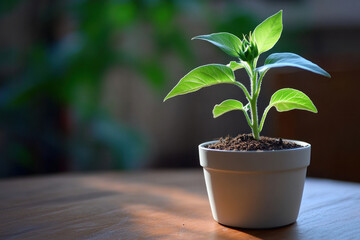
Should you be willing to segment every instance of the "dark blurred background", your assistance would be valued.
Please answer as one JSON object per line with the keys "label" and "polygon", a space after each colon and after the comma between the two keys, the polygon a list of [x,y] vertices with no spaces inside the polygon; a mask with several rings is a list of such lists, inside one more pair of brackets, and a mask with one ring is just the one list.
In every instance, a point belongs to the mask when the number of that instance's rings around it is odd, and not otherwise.
{"label": "dark blurred background", "polygon": [[[198,167],[197,144],[223,136],[251,132],[241,112],[231,112],[217,119],[212,118],[211,110],[214,105],[228,98],[244,99],[239,89],[232,86],[214,86],[186,96],[178,97],[162,103],[164,97],[182,76],[197,66],[212,63],[226,64],[232,59],[209,43],[189,40],[194,36],[222,31],[227,31],[239,36],[252,30],[256,25],[280,9],[284,9],[284,32],[276,47],[261,56],[260,65],[271,52],[294,52],[318,64],[332,75],[331,80],[307,72],[291,68],[271,70],[264,80],[259,106],[261,114],[267,104],[272,93],[280,88],[289,87],[296,88],[308,94],[319,110],[318,114],[302,111],[278,113],[274,110],[270,111],[262,135],[302,140],[312,143],[312,161],[307,175],[354,181],[360,181],[360,158],[357,151],[359,143],[358,111],[360,103],[357,93],[360,86],[360,0],[334,0],[201,1],[181,0],[164,1],[156,0],[106,0],[102,1],[74,0],[1,0],[0,5],[0,177],[5,177],[71,171],[87,171],[117,169],[162,168],[177,168]],[[244,83],[248,83],[246,75],[241,72],[236,76]]]}

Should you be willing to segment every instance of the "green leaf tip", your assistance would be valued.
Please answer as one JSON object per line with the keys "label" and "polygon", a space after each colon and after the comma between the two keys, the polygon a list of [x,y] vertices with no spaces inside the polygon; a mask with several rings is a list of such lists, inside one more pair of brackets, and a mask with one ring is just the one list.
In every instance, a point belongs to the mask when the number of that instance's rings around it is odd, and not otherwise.
{"label": "green leaf tip", "polygon": [[245,110],[242,103],[239,101],[231,99],[228,99],[219,104],[216,104],[213,109],[213,118],[216,118],[230,111],[236,110],[240,110],[245,111]]}
{"label": "green leaf tip", "polygon": [[235,83],[235,77],[233,72],[231,68],[224,65],[218,64],[210,64],[195,68],[182,78],[178,83],[169,93],[165,98],[164,101],[175,96],[182,95],[200,90],[202,88],[218,84],[225,83]]}
{"label": "green leaf tip", "polygon": [[257,45],[259,53],[260,54],[269,50],[276,44],[280,37],[283,29],[282,18],[282,10],[280,10],[280,11],[264,20],[264,21],[257,26],[254,31],[254,35]]}
{"label": "green leaf tip", "polygon": [[209,42],[218,47],[223,51],[229,55],[233,57],[239,57],[240,48],[241,44],[241,40],[236,36],[230,33],[225,32],[221,32],[219,33],[214,33],[206,35],[202,35],[194,37],[190,40],[195,40],[195,39],[208,41]]}
{"label": "green leaf tip", "polygon": [[263,72],[267,70],[272,68],[285,67],[296,67],[305,70],[310,71],[314,73],[322,75],[326,77],[331,78],[330,74],[328,73],[323,69],[317,65],[306,59],[296,54],[292,53],[275,53],[270,55],[269,55],[267,59],[265,60],[265,64],[262,66],[256,69],[256,71],[261,72]]}
{"label": "green leaf tip", "polygon": [[226,66],[230,67],[233,71],[237,71],[236,70],[244,68],[244,67],[243,63],[240,63],[235,61],[231,61],[230,63],[226,65]]}
{"label": "green leaf tip", "polygon": [[285,88],[277,91],[273,94],[270,101],[269,106],[270,107],[274,106],[279,112],[289,111],[294,109],[305,110],[315,113],[318,113],[317,109],[313,103],[307,95],[300,91],[295,89],[289,88]]}

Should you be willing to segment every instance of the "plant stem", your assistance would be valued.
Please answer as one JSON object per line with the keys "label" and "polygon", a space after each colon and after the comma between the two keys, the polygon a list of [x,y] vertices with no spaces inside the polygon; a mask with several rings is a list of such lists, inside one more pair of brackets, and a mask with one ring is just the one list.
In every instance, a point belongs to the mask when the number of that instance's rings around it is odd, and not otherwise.
{"label": "plant stem", "polygon": [[259,140],[260,138],[258,125],[258,121],[257,104],[257,97],[256,95],[251,99],[250,104],[250,109],[251,113],[252,123],[250,127],[252,128],[252,132],[253,136],[256,140]]}
{"label": "plant stem", "polygon": [[251,125],[253,137],[257,140],[261,139],[260,138],[258,123],[257,101],[258,99],[258,89],[259,87],[257,81],[258,75],[255,71],[255,67],[257,67],[253,65],[250,65],[252,74],[249,76],[251,81],[251,85],[252,95],[250,101],[250,107],[252,121],[252,125]]}
{"label": "plant stem", "polygon": [[252,124],[248,114],[246,110],[243,111],[249,126],[252,128]]}
{"label": "plant stem", "polygon": [[265,70],[265,71],[261,73],[259,77],[257,89],[256,93],[258,96],[261,88],[262,81],[264,76],[268,70]]}
{"label": "plant stem", "polygon": [[251,97],[245,86],[241,83],[236,81],[235,83],[234,81],[234,84],[241,88],[243,91],[248,101],[250,101]]}
{"label": "plant stem", "polygon": [[264,122],[266,118],[268,111],[271,109],[272,105],[269,105],[264,111],[260,124],[259,128],[259,132],[261,132],[264,124]]}

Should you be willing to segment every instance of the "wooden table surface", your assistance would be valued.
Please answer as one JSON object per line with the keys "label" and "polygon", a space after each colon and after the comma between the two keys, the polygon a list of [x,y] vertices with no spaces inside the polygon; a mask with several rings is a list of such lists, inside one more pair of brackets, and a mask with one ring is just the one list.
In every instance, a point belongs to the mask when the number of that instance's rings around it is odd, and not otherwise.
{"label": "wooden table surface", "polygon": [[299,218],[296,223],[285,227],[267,230],[234,229],[223,226],[213,220],[208,201],[202,172],[198,170],[172,170],[170,171],[126,172],[86,174],[66,174],[5,180],[0,181],[0,239],[112,239],[245,239],[360,239],[360,184],[319,179],[307,179]]}

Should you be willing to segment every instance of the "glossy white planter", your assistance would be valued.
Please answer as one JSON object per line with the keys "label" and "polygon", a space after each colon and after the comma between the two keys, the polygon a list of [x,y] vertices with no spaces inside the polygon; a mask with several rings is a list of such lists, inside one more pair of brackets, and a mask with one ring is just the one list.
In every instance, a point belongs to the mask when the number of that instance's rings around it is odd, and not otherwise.
{"label": "glossy white planter", "polygon": [[205,180],[213,217],[218,222],[228,226],[244,228],[270,228],[283,226],[295,222],[298,216],[303,190],[307,167],[310,163],[310,157],[311,145],[307,143],[298,141],[292,141],[302,146],[301,148],[285,150],[267,151],[230,151],[207,149],[206,146],[217,141],[203,143],[199,145],[200,164],[203,168]]}

